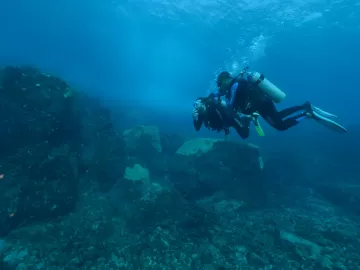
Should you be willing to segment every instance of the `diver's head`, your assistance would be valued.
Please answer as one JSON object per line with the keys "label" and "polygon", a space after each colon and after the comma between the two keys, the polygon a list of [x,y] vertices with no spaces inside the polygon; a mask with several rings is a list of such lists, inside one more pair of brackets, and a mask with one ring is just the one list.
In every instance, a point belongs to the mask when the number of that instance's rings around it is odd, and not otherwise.
{"label": "diver's head", "polygon": [[217,80],[216,82],[219,89],[219,93],[223,95],[227,94],[228,90],[229,91],[233,78],[228,71],[223,71],[218,75]]}

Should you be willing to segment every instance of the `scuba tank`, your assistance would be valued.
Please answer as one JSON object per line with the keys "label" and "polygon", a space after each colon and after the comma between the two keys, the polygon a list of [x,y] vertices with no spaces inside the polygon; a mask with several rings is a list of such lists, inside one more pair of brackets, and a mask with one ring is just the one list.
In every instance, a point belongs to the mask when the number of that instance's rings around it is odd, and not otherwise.
{"label": "scuba tank", "polygon": [[276,103],[280,103],[286,96],[287,95],[276,86],[272,83],[262,74],[258,72],[250,72],[248,71],[248,67],[245,67],[237,77],[241,76],[241,77],[246,79],[255,86],[259,90],[269,97]]}

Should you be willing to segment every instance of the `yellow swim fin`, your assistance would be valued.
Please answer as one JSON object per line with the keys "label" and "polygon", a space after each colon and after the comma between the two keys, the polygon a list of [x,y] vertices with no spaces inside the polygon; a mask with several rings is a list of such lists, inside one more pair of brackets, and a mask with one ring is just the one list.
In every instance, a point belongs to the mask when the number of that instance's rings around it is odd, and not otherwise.
{"label": "yellow swim fin", "polygon": [[255,129],[259,136],[265,136],[264,132],[260,125],[255,125]]}
{"label": "yellow swim fin", "polygon": [[265,134],[262,128],[261,127],[260,122],[259,124],[258,118],[259,114],[258,113],[254,113],[252,116],[255,127],[255,129],[258,135],[261,136],[265,136]]}

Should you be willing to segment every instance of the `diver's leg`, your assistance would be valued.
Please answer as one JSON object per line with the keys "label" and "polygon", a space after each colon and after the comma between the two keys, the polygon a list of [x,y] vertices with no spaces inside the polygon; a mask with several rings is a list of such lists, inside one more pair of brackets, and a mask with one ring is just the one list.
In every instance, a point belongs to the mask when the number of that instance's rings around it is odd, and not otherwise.
{"label": "diver's leg", "polygon": [[281,118],[285,118],[292,114],[293,114],[300,111],[304,111],[306,109],[305,105],[301,105],[299,106],[294,106],[284,109],[279,112],[279,114]]}
{"label": "diver's leg", "polygon": [[234,128],[239,135],[240,136],[244,139],[248,138],[249,137],[250,127],[250,123],[252,120],[252,118],[250,117],[241,117],[237,115],[236,116],[231,122],[232,122],[232,127],[234,127]]}
{"label": "diver's leg", "polygon": [[[313,113],[313,107],[310,102],[305,102],[303,105],[295,106],[288,108],[285,109],[279,112],[280,115],[283,119],[297,112],[301,111],[301,113],[300,115],[306,114],[307,113],[310,117]],[[335,115],[331,114],[320,109],[316,107],[315,108],[319,110],[323,113],[328,115],[332,117],[336,117]],[[295,116],[295,118],[299,117],[299,115],[297,116]],[[324,116],[326,116],[325,114]]]}
{"label": "diver's leg", "polygon": [[[268,100],[264,102],[259,110],[259,114],[263,117],[265,121],[267,121],[271,126],[280,131],[284,131],[296,125],[303,119],[307,117],[307,113],[305,112],[302,113],[293,117],[288,118],[284,120],[281,114],[281,112],[278,112],[274,104],[271,100]],[[294,106],[293,108],[288,108],[288,113],[291,109],[293,113],[300,110]],[[302,107],[301,110],[304,110],[304,107]],[[296,108],[297,110],[294,109]]]}

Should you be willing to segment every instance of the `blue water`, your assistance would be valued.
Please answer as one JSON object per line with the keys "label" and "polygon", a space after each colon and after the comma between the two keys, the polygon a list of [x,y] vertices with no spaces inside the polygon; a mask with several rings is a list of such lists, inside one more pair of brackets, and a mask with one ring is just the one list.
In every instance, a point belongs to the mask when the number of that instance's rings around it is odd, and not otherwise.
{"label": "blue water", "polygon": [[[136,121],[153,123],[164,129],[169,127],[188,132],[193,132],[191,120],[192,100],[215,90],[214,79],[220,70],[225,69],[235,72],[248,64],[253,69],[260,71],[287,93],[287,98],[280,107],[295,105],[308,100],[340,116],[343,124],[358,124],[360,115],[358,108],[360,78],[358,74],[360,39],[360,2],[353,0],[346,1],[318,0],[307,1],[293,0],[238,1],[222,0],[166,0],[152,1],[148,0],[120,1],[93,0],[89,1],[73,0],[52,1],[38,0],[0,0],[0,22],[1,28],[0,51],[0,65],[11,64],[29,64],[38,66],[45,71],[57,74],[70,82],[76,87],[103,99],[105,104],[116,110],[125,110],[136,115]],[[298,130],[321,128],[311,123],[304,123]]]}

